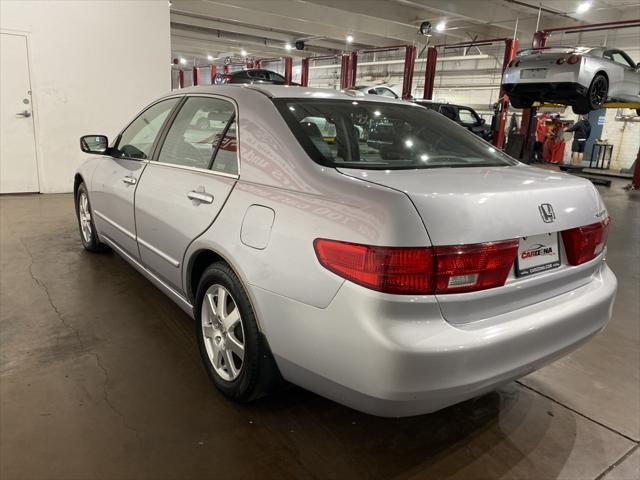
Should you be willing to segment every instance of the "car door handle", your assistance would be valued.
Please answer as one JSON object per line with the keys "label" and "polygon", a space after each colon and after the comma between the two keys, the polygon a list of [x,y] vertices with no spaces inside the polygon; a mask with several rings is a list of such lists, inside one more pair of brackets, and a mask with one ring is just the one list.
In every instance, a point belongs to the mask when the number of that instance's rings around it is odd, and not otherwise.
{"label": "car door handle", "polygon": [[15,115],[17,116],[21,116],[27,118],[29,118],[31,116],[31,112],[27,111],[29,110],[25,110],[22,112],[20,112]]}
{"label": "car door handle", "polygon": [[187,193],[187,197],[193,200],[196,200],[200,202],[210,204],[212,203],[214,199],[213,195],[208,194],[203,192],[193,191],[191,191]]}
{"label": "car door handle", "polygon": [[136,178],[131,176],[125,176],[122,180],[124,183],[132,185],[135,185],[137,182]]}

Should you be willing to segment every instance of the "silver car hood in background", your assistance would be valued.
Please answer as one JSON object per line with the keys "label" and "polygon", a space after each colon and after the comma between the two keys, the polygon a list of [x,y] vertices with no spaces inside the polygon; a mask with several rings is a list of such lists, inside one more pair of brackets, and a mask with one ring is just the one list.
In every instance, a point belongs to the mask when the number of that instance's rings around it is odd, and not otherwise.
{"label": "silver car hood in background", "polygon": [[[338,168],[341,173],[403,192],[409,196],[424,222],[433,245],[450,245],[488,242],[558,231],[594,223],[607,216],[605,207],[595,187],[587,180],[561,173],[522,165],[498,167],[440,168],[404,170],[368,170]],[[544,223],[539,208],[543,204],[551,204],[555,213],[555,220],[551,223]]]}

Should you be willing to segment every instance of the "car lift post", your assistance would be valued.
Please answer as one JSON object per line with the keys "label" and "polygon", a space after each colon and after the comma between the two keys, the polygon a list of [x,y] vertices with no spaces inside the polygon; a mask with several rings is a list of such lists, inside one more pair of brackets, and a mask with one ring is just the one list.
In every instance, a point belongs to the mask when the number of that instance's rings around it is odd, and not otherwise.
{"label": "car lift post", "polygon": [[[436,45],[427,49],[427,54],[425,70],[425,78],[423,98],[428,100],[432,100],[435,80],[436,68],[438,55],[437,49],[459,48],[484,46],[504,42],[505,48],[502,69],[502,74],[517,53],[518,43],[518,38],[492,38],[494,39],[479,40],[450,44],[442,44]],[[499,101],[499,119],[497,127],[493,134],[492,144],[499,148],[503,148],[505,137],[504,132],[507,119],[509,103],[502,86],[500,86]]]}
{"label": "car lift post", "polygon": [[349,81],[351,71],[350,66],[350,54],[341,54],[340,86],[340,90],[350,88]]}
{"label": "car lift post", "polygon": [[192,74],[193,86],[198,86],[199,82],[198,67],[194,65],[193,69],[192,70]]}
{"label": "car lift post", "polygon": [[301,61],[301,86],[308,86],[309,74],[309,58],[303,58]]}
{"label": "car lift post", "polygon": [[184,88],[184,73],[183,69],[181,69],[179,70],[178,79],[178,87],[181,88],[179,89]]}
{"label": "car lift post", "polygon": [[[627,28],[636,27],[640,26],[640,19],[592,24],[553,28],[538,31],[534,33],[532,44],[532,49],[541,49],[547,47],[547,41],[551,33],[555,32],[570,33],[577,33]],[[535,131],[535,127],[531,128],[534,123],[537,112],[536,108],[523,109],[521,125],[521,133],[525,134],[523,145],[524,145],[523,160],[526,160],[531,154]]]}
{"label": "car lift post", "polygon": [[214,64],[210,65],[210,70],[211,84],[212,86],[215,82],[215,79],[217,75],[217,69],[216,65],[212,65]]}
{"label": "car lift post", "polygon": [[[341,56],[341,65],[340,80],[341,88],[347,88],[342,86],[343,82],[344,77],[346,74],[344,66],[348,62],[348,55],[344,54],[340,54],[336,55],[328,55],[311,57],[307,57],[302,59],[301,70],[301,86],[307,87],[309,82],[309,77],[310,61],[326,60],[335,59]],[[347,57],[346,61],[344,57]]]}
{"label": "car lift post", "polygon": [[424,85],[423,98],[428,100],[432,100],[433,96],[433,92],[435,81],[436,68],[438,55],[437,47],[428,47],[427,51],[425,69],[425,80]]}
{"label": "car lift post", "polygon": [[353,88],[356,86],[357,64],[358,55],[370,53],[395,51],[405,49],[405,54],[403,72],[403,85],[401,98],[405,100],[410,99],[411,95],[416,55],[416,47],[412,45],[396,45],[392,46],[378,47],[358,51],[354,51],[349,54],[349,63],[346,68],[348,72],[346,80],[346,87],[340,88]]}

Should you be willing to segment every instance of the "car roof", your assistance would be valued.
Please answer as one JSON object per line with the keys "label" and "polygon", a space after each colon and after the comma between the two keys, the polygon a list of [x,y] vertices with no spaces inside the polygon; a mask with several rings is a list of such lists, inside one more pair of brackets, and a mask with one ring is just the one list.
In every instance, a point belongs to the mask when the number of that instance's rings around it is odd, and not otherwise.
{"label": "car roof", "polygon": [[258,92],[271,98],[319,98],[328,99],[368,101],[410,105],[412,103],[388,97],[366,94],[358,90],[339,90],[303,87],[286,85],[260,84],[225,84],[221,85],[210,85],[184,88],[171,93],[200,94],[205,93],[226,95],[233,97],[249,93],[242,90],[248,90],[252,92]]}

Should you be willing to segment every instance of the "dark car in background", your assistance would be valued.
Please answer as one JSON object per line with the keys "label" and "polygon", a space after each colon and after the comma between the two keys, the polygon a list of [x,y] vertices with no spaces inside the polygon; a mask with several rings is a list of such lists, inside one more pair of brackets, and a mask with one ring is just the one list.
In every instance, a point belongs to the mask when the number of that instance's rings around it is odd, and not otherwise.
{"label": "dark car in background", "polygon": [[459,105],[416,99],[414,102],[429,109],[436,111],[451,119],[460,125],[465,127],[469,130],[485,140],[491,141],[493,133],[490,125],[487,125],[485,119],[480,117],[478,113],[470,107]]}
{"label": "dark car in background", "polygon": [[[288,84],[285,77],[276,72],[263,69],[248,69],[222,74],[217,74],[214,84],[227,84],[231,83],[252,84],[263,84],[286,85]],[[291,82],[289,83],[293,85],[298,85]]]}

